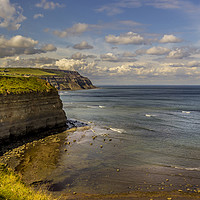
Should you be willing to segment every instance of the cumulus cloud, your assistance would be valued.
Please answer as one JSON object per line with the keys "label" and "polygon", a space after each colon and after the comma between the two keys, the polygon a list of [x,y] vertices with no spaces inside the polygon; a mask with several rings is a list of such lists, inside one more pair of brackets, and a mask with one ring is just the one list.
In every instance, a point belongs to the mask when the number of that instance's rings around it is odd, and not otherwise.
{"label": "cumulus cloud", "polygon": [[152,47],[148,49],[138,49],[136,52],[136,54],[140,55],[142,54],[157,55],[165,55],[169,53],[170,51],[170,49],[163,47],[157,46],[153,46],[155,47]]}
{"label": "cumulus cloud", "polygon": [[190,56],[192,54],[188,51],[186,50],[188,49],[182,48],[176,48],[176,49],[171,51],[168,55],[167,57],[169,58],[178,59],[182,59]]}
{"label": "cumulus cloud", "polygon": [[31,39],[33,38],[24,37],[20,35],[17,35],[9,39],[7,39],[3,36],[0,36],[0,58],[7,57],[24,54],[30,55],[33,54],[42,53],[46,53],[47,51],[51,51],[53,50],[51,45],[45,45],[42,49],[38,48],[35,48],[38,43],[38,41]]}
{"label": "cumulus cloud", "polygon": [[22,15],[23,9],[15,4],[11,4],[9,0],[1,0],[0,7],[0,27],[2,28],[6,28],[12,30],[18,30],[20,28],[21,24],[26,18],[26,17]]}
{"label": "cumulus cloud", "polygon": [[65,6],[64,4],[54,3],[53,1],[41,0],[41,2],[34,5],[37,7],[45,9],[51,9],[52,10],[56,8],[61,8]]}
{"label": "cumulus cloud", "polygon": [[125,45],[129,44],[133,44],[137,45],[144,44],[146,43],[145,39],[140,35],[136,33],[131,32],[127,32],[129,33],[122,34],[118,36],[113,35],[109,35],[105,37],[105,39],[107,43],[116,44],[127,44]]}
{"label": "cumulus cloud", "polygon": [[34,19],[43,18],[45,16],[42,14],[35,14],[33,17]]}
{"label": "cumulus cloud", "polygon": [[82,34],[82,33],[87,31],[89,27],[89,25],[84,23],[76,23],[78,24],[74,24],[71,28],[68,28],[63,31],[60,31],[56,30],[52,33],[55,35],[62,38],[67,37],[69,35],[77,35]]}
{"label": "cumulus cloud", "polygon": [[48,51],[55,51],[58,49],[52,44],[47,44],[43,46],[42,46],[41,50],[42,48],[42,50],[47,52]]}
{"label": "cumulus cloud", "polygon": [[153,47],[149,49],[145,52],[148,54],[153,55],[164,55],[168,53],[169,53],[170,49],[163,47]]}
{"label": "cumulus cloud", "polygon": [[94,47],[90,45],[85,41],[82,41],[82,42],[73,46],[74,49],[84,50],[85,49],[93,49]]}
{"label": "cumulus cloud", "polygon": [[182,41],[181,39],[176,37],[177,36],[171,35],[164,35],[163,38],[158,42],[163,43],[178,43]]}
{"label": "cumulus cloud", "polygon": [[135,55],[129,52],[125,52],[125,53],[117,55],[115,55],[112,53],[108,53],[100,55],[100,57],[102,61],[115,62],[131,62],[136,61],[135,57],[134,57]]}
{"label": "cumulus cloud", "polygon": [[97,66],[98,65],[94,62],[88,62],[83,60],[79,60],[69,59],[64,58],[57,61],[56,61],[55,65],[60,69],[65,70],[69,70],[73,71],[75,70],[81,73],[81,74],[90,75],[90,76],[99,74],[98,75],[102,74],[102,70],[101,67]]}

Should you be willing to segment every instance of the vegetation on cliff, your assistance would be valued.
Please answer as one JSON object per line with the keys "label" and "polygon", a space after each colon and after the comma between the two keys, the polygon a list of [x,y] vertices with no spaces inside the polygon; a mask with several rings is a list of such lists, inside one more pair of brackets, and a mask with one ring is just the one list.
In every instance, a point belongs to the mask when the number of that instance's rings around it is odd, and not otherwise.
{"label": "vegetation on cliff", "polygon": [[74,90],[87,89],[91,89],[96,88],[88,78],[86,77],[81,76],[77,71],[61,70],[57,69],[50,69],[32,68],[0,68],[0,76],[4,76],[6,77],[10,76],[15,77],[37,77],[47,81],[48,82],[52,85],[59,90]]}
{"label": "vegetation on cliff", "polygon": [[44,76],[55,75],[57,74],[46,71],[42,69],[36,68],[0,68],[0,75],[5,76],[13,76],[17,77],[26,76]]}
{"label": "vegetation on cliff", "polygon": [[44,80],[40,79],[36,77],[16,77],[4,76],[0,76],[0,94],[6,95],[9,94],[22,94],[34,92],[40,92],[40,93],[53,91],[57,90],[55,88]]}
{"label": "vegetation on cliff", "polygon": [[31,188],[27,186],[21,181],[19,176],[14,173],[11,169],[7,168],[4,164],[0,164],[0,199],[5,200],[9,199],[10,200],[52,200],[52,198],[41,191],[36,191]]}

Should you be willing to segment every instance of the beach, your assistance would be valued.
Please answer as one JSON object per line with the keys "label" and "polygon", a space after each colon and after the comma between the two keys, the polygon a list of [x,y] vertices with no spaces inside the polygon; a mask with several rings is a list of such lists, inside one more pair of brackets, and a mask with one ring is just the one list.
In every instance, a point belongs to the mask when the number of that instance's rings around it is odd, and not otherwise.
{"label": "beach", "polygon": [[104,88],[85,91],[78,91],[60,92],[61,98],[68,118],[72,118],[69,124],[69,130],[59,134],[53,135],[25,145],[19,149],[13,151],[16,153],[8,152],[4,161],[12,165],[15,170],[22,175],[22,179],[27,183],[37,188],[45,189],[56,197],[63,197],[60,199],[171,199],[199,199],[200,194],[199,145],[199,108],[198,97],[199,87],[188,88],[164,87],[130,87],[126,88],[106,87]]}

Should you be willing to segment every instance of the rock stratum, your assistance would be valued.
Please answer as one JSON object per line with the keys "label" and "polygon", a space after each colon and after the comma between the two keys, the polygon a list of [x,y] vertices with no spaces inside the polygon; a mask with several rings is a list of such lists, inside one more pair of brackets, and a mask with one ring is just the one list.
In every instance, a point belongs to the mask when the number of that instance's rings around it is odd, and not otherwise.
{"label": "rock stratum", "polygon": [[[15,141],[16,138],[30,137],[39,134],[50,131],[53,133],[55,131],[66,129],[66,124],[67,120],[66,115],[63,109],[63,105],[61,100],[56,89],[51,86],[43,80],[34,77],[26,78],[0,77],[0,81],[2,79],[5,81],[1,82],[1,86],[4,90],[0,92],[0,143],[7,141],[10,142]],[[30,83],[28,82],[35,83],[36,81],[35,87],[38,91],[31,91],[35,89],[33,87],[30,91],[23,89],[27,92],[22,92],[21,87],[23,87],[24,83]],[[18,83],[18,85],[13,84],[11,89],[7,83],[11,82]],[[2,85],[4,84],[3,85],[9,89],[5,89]],[[44,85],[47,87],[44,90]],[[6,95],[4,91],[7,91]]]}
{"label": "rock stratum", "polygon": [[96,88],[88,78],[86,77],[81,76],[77,71],[56,70],[55,70],[48,70],[49,72],[53,72],[56,74],[54,75],[43,76],[39,77],[49,82],[52,85],[59,90],[75,90],[88,89],[92,89]]}

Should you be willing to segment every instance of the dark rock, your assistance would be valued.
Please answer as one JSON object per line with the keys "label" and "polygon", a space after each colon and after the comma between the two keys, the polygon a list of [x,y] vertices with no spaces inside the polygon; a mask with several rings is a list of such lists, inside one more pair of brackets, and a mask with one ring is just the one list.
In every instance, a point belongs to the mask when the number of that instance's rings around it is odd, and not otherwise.
{"label": "dark rock", "polygon": [[[3,148],[3,145],[7,143],[13,143],[13,142],[17,143],[17,138],[21,138],[21,142],[26,142],[26,138],[31,137],[37,135],[41,135],[48,132],[54,133],[61,129],[66,128],[66,124],[67,120],[65,113],[62,108],[63,106],[62,101],[61,101],[57,91],[46,93],[32,93],[16,95],[12,95],[12,94],[4,96],[2,94],[0,97],[0,147]],[[2,149],[0,149],[1,154]]]}

